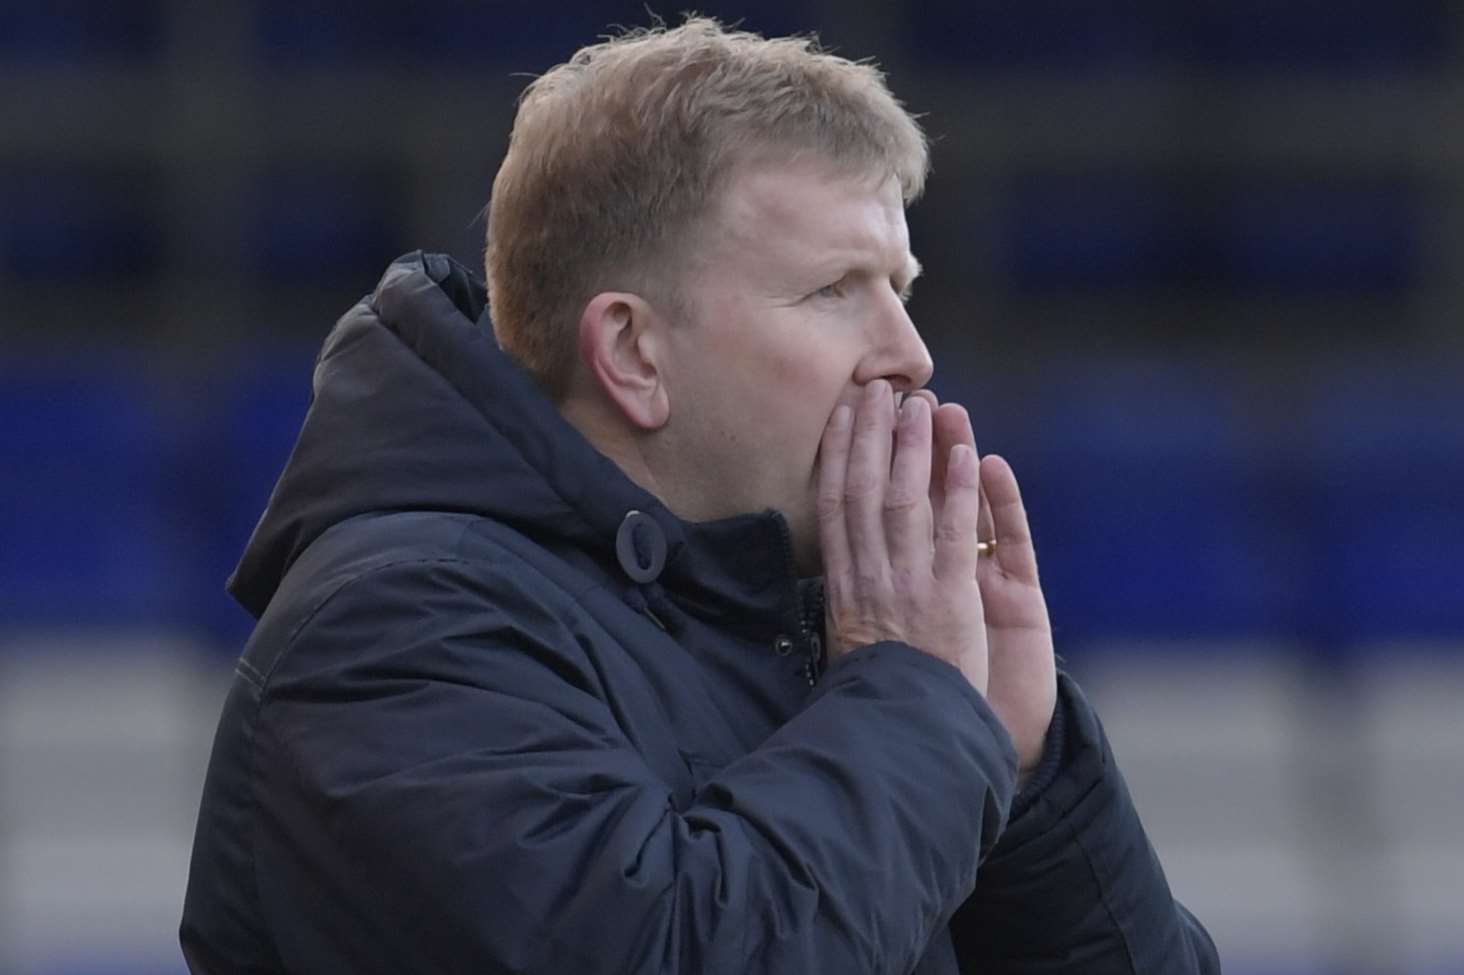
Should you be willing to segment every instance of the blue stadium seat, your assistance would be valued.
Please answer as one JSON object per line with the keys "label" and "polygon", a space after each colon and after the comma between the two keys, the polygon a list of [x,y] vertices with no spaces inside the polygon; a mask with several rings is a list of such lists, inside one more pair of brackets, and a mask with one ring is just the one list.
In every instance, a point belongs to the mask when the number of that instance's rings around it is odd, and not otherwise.
{"label": "blue stadium seat", "polygon": [[1426,224],[1420,196],[1405,178],[1350,179],[1342,182],[1301,174],[1257,174],[1243,181],[1235,178],[1222,192],[1208,232],[1214,237],[1215,280],[1249,292],[1364,294],[1378,295],[1397,294],[1414,287],[1420,275],[1422,251],[1420,237]]}
{"label": "blue stadium seat", "polygon": [[205,636],[230,653],[236,653],[252,622],[223,589],[287,458],[308,402],[314,348],[280,348],[231,368],[231,373],[181,391],[152,384],[142,365],[123,356],[100,354],[92,364],[34,363],[0,370],[0,410],[7,419],[0,427],[0,515],[0,620],[7,629],[74,626],[146,627]]}
{"label": "blue stadium seat", "polygon": [[189,568],[185,541],[173,516],[178,496],[166,460],[170,432],[148,396],[145,375],[138,362],[98,353],[88,365],[31,363],[8,366],[0,375],[0,469],[0,515],[5,543],[0,549],[0,618],[7,626],[26,627],[100,624],[139,625],[171,620],[183,610],[182,592]]}
{"label": "blue stadium seat", "polygon": [[1308,509],[1315,513],[1308,526],[1317,582],[1308,612],[1315,637],[1320,645],[1341,651],[1396,638],[1435,639],[1464,644],[1464,383],[1446,370],[1355,368],[1316,377],[1300,461],[1312,473]]}
{"label": "blue stadium seat", "polygon": [[1019,293],[1101,292],[1204,288],[1244,293],[1397,295],[1416,284],[1420,271],[1423,216],[1420,197],[1406,179],[1383,177],[1335,182],[1303,174],[1190,175],[1186,180],[1133,170],[1027,173],[1014,180],[1002,218],[1001,259],[1011,287]]}
{"label": "blue stadium seat", "polygon": [[1022,485],[1056,633],[1066,653],[1081,646],[1118,641],[1265,637],[1289,627],[1296,611],[1294,576],[1306,568],[1294,534],[1282,527],[1284,510],[1270,492],[1237,394],[1223,373],[1200,368],[1137,362],[1094,362],[1079,370],[1031,377],[1027,388],[982,389],[973,400],[978,426],[986,426],[984,404],[999,396],[1022,404],[1021,410],[1005,409],[1000,428],[980,445],[1010,459]]}
{"label": "blue stadium seat", "polygon": [[188,517],[197,543],[192,551],[193,565],[190,622],[228,654],[237,653],[253,622],[225,590],[225,582],[239,559],[291,450],[309,402],[315,348],[286,346],[265,351],[230,367],[229,375],[217,377],[210,409],[199,414],[183,444],[178,476],[189,500]]}
{"label": "blue stadium seat", "polygon": [[410,249],[406,228],[403,175],[383,168],[365,168],[307,161],[270,166],[260,175],[254,189],[253,215],[247,229],[247,249],[252,272],[263,278],[286,285],[360,280],[366,288],[393,258]]}
{"label": "blue stadium seat", "polygon": [[1153,289],[1182,284],[1204,271],[1196,241],[1197,229],[1186,214],[1179,186],[1141,171],[1032,172],[1019,176],[1009,188],[1001,221],[1000,262],[1012,288],[1021,293],[1047,293]]}

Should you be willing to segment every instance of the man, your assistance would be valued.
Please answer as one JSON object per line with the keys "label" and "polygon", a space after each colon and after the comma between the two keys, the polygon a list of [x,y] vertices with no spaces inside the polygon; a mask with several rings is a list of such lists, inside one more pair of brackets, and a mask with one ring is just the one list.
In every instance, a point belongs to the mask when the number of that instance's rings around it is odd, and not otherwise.
{"label": "man", "polygon": [[699,19],[591,46],[529,86],[493,191],[487,247],[488,291],[445,257],[403,257],[326,339],[301,437],[230,586],[260,621],[237,667],[206,782],[181,933],[192,972],[1215,972],[1219,966],[1204,930],[1172,899],[1090,707],[1054,666],[1050,632],[1016,480],[1000,458],[977,459],[967,413],[921,389],[933,367],[902,303],[917,272],[903,214],[926,176],[925,140],[874,69],[818,52],[803,40],[766,40]]}

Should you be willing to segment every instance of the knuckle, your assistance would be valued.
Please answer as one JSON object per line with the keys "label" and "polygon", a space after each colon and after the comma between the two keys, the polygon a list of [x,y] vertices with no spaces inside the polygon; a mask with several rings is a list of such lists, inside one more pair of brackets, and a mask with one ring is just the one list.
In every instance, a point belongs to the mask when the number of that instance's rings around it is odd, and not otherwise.
{"label": "knuckle", "polygon": [[825,596],[831,615],[836,617],[842,615],[849,598],[842,580],[831,575],[825,579]]}
{"label": "knuckle", "polygon": [[853,573],[853,585],[857,591],[868,596],[872,596],[889,588],[885,573],[876,568],[870,567],[857,567]]}
{"label": "knuckle", "polygon": [[818,492],[815,501],[815,512],[817,517],[821,522],[834,520],[842,515],[844,503],[844,498],[842,494],[837,492]]}
{"label": "knuckle", "polygon": [[922,590],[921,584],[924,573],[908,565],[898,565],[891,568],[891,582],[895,591],[905,596],[907,600],[917,597]]}
{"label": "knuckle", "polygon": [[884,510],[892,514],[903,514],[912,512],[917,509],[924,498],[923,494],[910,490],[897,487],[892,487],[885,497],[883,503]]}

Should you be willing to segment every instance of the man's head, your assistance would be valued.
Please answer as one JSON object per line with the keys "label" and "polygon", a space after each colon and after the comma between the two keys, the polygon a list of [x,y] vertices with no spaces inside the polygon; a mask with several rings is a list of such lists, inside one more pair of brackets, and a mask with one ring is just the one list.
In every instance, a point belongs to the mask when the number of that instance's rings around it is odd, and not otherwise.
{"label": "man's head", "polygon": [[922,190],[928,158],[919,126],[891,95],[876,68],[823,53],[808,39],[766,39],[696,18],[677,28],[637,32],[587,48],[534,82],[524,94],[490,206],[487,267],[494,327],[505,350],[529,370],[592,441],[684,518],[703,519],[772,507],[788,514],[802,561],[810,568],[813,466],[823,425],[836,402],[873,377],[910,389],[928,379],[929,360],[899,301],[914,274],[903,209]]}

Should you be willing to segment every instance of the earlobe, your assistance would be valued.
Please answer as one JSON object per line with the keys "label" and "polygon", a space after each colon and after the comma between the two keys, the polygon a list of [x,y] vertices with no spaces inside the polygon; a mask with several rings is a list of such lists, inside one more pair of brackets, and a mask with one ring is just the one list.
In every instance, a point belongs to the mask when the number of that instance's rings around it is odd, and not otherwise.
{"label": "earlobe", "polygon": [[661,357],[663,348],[657,319],[648,303],[632,293],[604,292],[593,297],[584,309],[579,326],[579,350],[582,363],[604,396],[634,426],[646,431],[662,428],[669,418],[669,397],[665,388]]}

